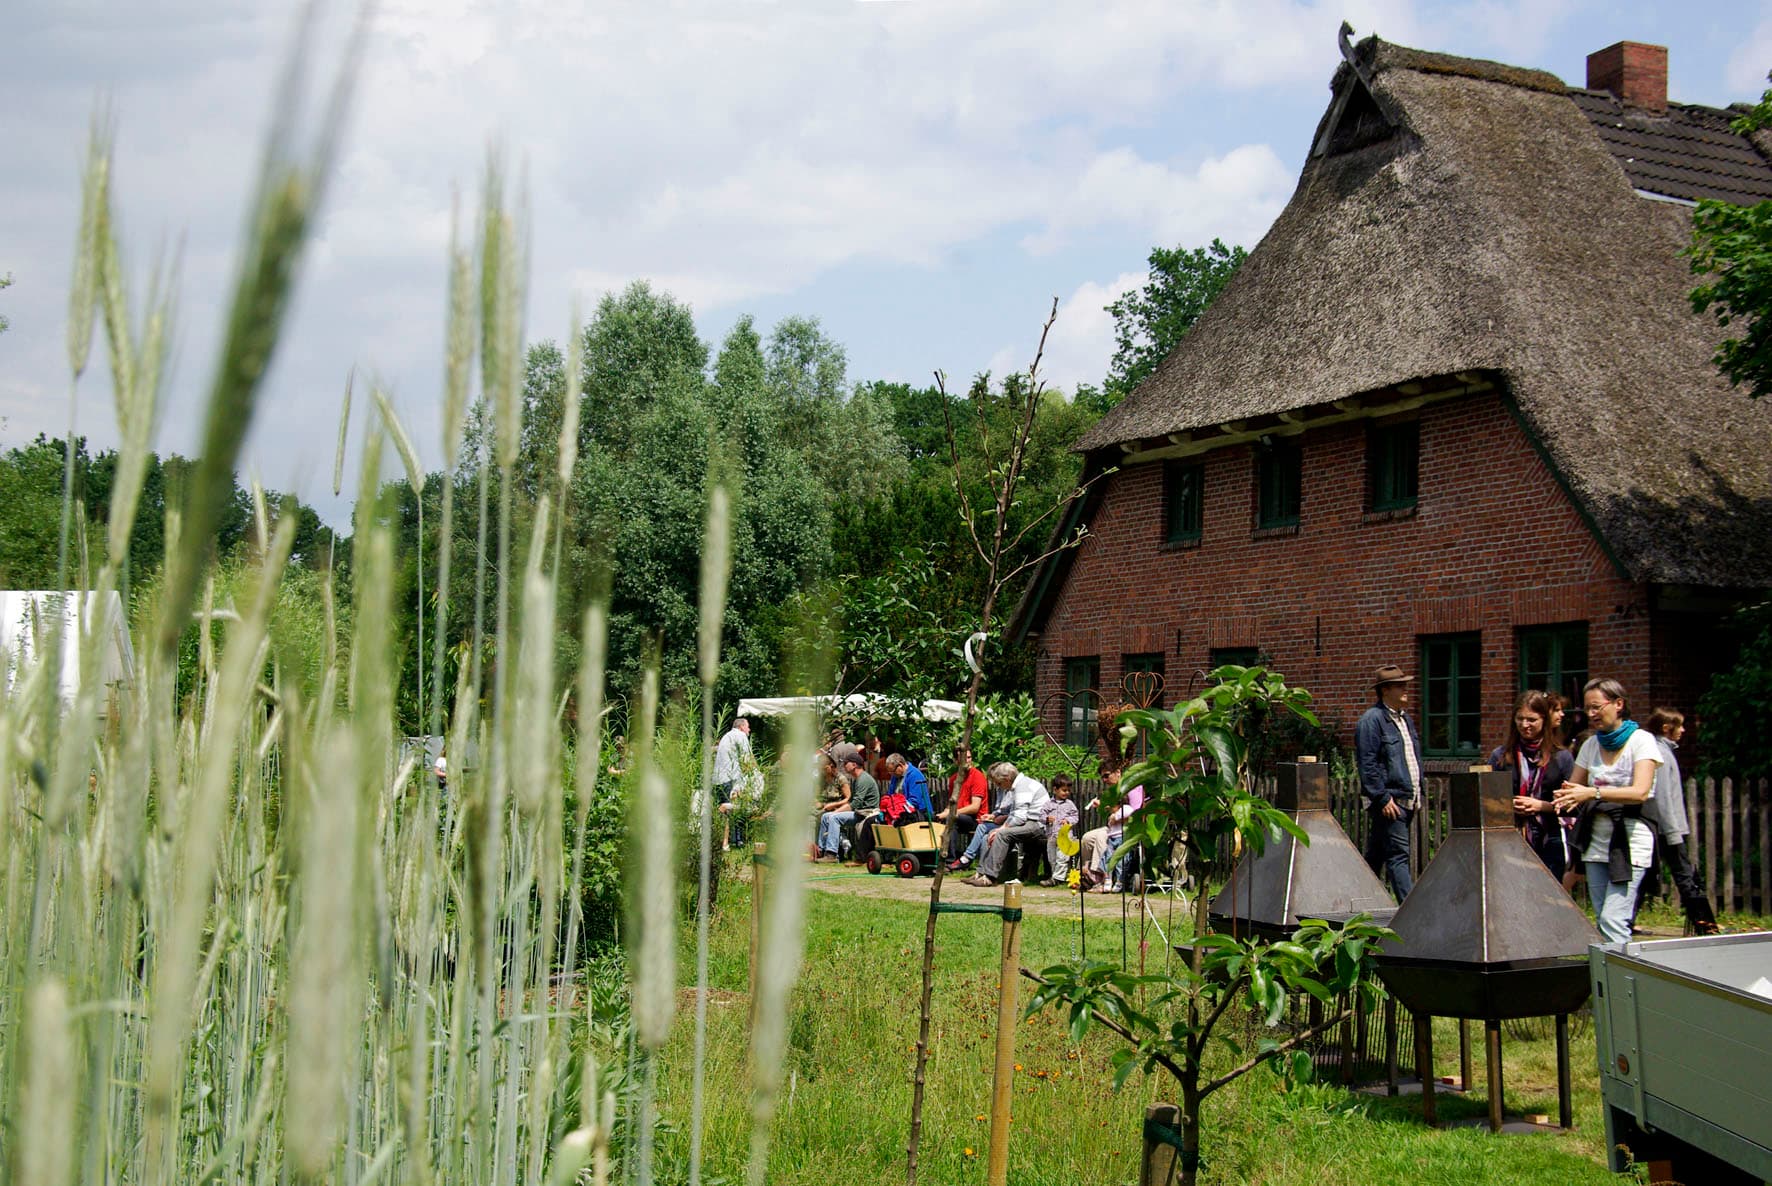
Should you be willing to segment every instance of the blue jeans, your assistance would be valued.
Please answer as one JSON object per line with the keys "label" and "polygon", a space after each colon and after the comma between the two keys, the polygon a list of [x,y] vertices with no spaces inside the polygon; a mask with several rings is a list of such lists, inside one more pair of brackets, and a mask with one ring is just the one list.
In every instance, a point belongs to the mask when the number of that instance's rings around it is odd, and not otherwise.
{"label": "blue jeans", "polygon": [[818,846],[821,851],[832,855],[840,855],[840,830],[842,826],[860,818],[861,813],[853,811],[837,811],[823,814],[820,818],[818,829]]}
{"label": "blue jeans", "polygon": [[1410,845],[1409,825],[1412,812],[1407,808],[1402,808],[1397,819],[1387,818],[1379,808],[1369,809],[1371,827],[1365,853],[1367,863],[1381,880],[1387,876],[1399,904],[1409,894],[1413,884],[1409,865]]}
{"label": "blue jeans", "polygon": [[1647,870],[1632,866],[1628,884],[1616,885],[1609,881],[1609,863],[1587,861],[1585,865],[1587,882],[1598,928],[1605,942],[1625,943],[1630,939],[1633,908],[1639,888]]}
{"label": "blue jeans", "polygon": [[976,861],[985,848],[987,837],[1001,825],[987,821],[981,821],[975,830],[970,842],[962,855],[961,860],[969,865]]}

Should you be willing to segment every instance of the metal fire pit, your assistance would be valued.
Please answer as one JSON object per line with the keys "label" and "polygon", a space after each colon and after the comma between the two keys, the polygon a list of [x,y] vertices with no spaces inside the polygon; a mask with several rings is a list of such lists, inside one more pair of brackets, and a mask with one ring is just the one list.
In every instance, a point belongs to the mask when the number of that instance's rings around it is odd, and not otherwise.
{"label": "metal fire pit", "polygon": [[1390,923],[1397,936],[1380,954],[1377,971],[1388,989],[1415,1017],[1417,1065],[1423,1083],[1424,1117],[1433,1124],[1431,1016],[1483,1020],[1486,1028],[1490,1127],[1498,1132],[1503,1124],[1500,1021],[1545,1015],[1556,1017],[1560,1125],[1572,1127],[1567,1017],[1588,999],[1587,946],[1599,941],[1598,933],[1517,831],[1513,820],[1511,775],[1484,769],[1452,775],[1450,792],[1452,830]]}
{"label": "metal fire pit", "polygon": [[1210,907],[1210,923],[1214,931],[1236,935],[1254,934],[1271,941],[1288,938],[1304,918],[1343,920],[1363,911],[1383,926],[1396,910],[1390,894],[1357,851],[1330,810],[1329,772],[1326,763],[1279,764],[1275,806],[1287,812],[1309,837],[1308,845],[1283,832],[1259,852],[1247,851]]}
{"label": "metal fire pit", "polygon": [[[1212,930],[1241,937],[1252,935],[1271,942],[1288,938],[1306,919],[1320,919],[1337,926],[1362,913],[1385,926],[1397,909],[1392,898],[1330,811],[1329,769],[1325,763],[1304,762],[1279,765],[1274,805],[1288,813],[1309,838],[1304,844],[1285,832],[1275,837],[1259,852],[1247,851],[1209,909]],[[1385,1081],[1395,1046],[1394,1006],[1386,1001],[1384,1027],[1373,1026],[1364,1014],[1308,1047],[1319,1072],[1347,1084]],[[1324,1006],[1313,1000],[1296,1022],[1308,1028],[1321,1022]],[[1389,1041],[1383,1049],[1376,1043],[1381,1034]]]}

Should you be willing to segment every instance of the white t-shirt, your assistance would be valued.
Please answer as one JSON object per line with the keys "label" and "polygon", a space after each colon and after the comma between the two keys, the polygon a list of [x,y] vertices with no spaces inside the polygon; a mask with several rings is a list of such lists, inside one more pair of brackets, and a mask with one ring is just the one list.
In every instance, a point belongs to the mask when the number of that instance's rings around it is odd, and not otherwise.
{"label": "white t-shirt", "polygon": [[[1609,763],[1605,761],[1597,736],[1590,736],[1582,745],[1575,764],[1588,771],[1590,785],[1596,788],[1616,788],[1632,786],[1636,761],[1648,760],[1660,765],[1660,752],[1649,732],[1639,727]],[[1643,819],[1624,819],[1633,868],[1649,868],[1653,855],[1653,838],[1651,826]],[[1583,861],[1603,863],[1607,861],[1613,826],[1610,815],[1596,814],[1589,844],[1583,854]],[[1650,799],[1655,795],[1651,785]]]}

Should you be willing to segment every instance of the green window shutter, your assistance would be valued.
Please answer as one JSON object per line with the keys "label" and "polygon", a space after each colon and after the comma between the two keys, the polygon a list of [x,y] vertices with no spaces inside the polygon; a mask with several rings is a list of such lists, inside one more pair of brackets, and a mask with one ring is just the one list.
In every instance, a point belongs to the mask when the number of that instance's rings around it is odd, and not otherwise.
{"label": "green window shutter", "polygon": [[1099,683],[1100,662],[1098,656],[1066,659],[1066,697],[1064,739],[1066,744],[1088,746],[1094,743],[1096,724],[1096,702],[1088,693],[1096,691]]}
{"label": "green window shutter", "polygon": [[1391,511],[1412,508],[1417,504],[1419,489],[1419,422],[1411,422],[1372,427],[1367,434],[1368,506],[1370,511]]}
{"label": "green window shutter", "polygon": [[1259,497],[1257,526],[1261,529],[1297,526],[1301,520],[1302,450],[1297,441],[1283,440],[1257,449],[1257,462]]}
{"label": "green window shutter", "polygon": [[1423,637],[1420,642],[1421,727],[1424,756],[1441,758],[1475,758],[1481,754],[1481,646],[1478,632]]}
{"label": "green window shutter", "polygon": [[1164,467],[1164,489],[1165,543],[1193,542],[1201,538],[1203,526],[1203,465],[1199,463],[1168,462]]}
{"label": "green window shutter", "polygon": [[1588,656],[1588,623],[1580,622],[1520,629],[1518,637],[1519,687],[1521,691],[1532,689],[1561,693],[1571,705],[1580,705],[1583,686],[1589,677]]}

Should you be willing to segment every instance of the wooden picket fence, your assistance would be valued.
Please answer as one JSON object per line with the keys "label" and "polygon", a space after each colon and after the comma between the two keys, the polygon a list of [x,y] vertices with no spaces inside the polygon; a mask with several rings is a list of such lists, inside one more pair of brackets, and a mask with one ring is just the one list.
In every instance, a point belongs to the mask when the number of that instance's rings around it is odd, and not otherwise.
{"label": "wooden picket fence", "polygon": [[[1688,778],[1685,789],[1688,819],[1692,830],[1686,845],[1713,906],[1719,911],[1772,915],[1772,779]],[[1446,775],[1429,773],[1424,779],[1423,806],[1412,821],[1411,865],[1418,877],[1450,830],[1449,785]],[[1357,848],[1363,851],[1371,823],[1354,778],[1331,781],[1331,810]],[[1106,783],[1083,779],[1075,796],[1081,808],[1106,790]],[[1106,812],[1083,810],[1079,832],[1100,825]],[[1220,854],[1218,876],[1227,876],[1233,863],[1228,851]],[[1671,881],[1662,877],[1662,893],[1673,895]],[[1263,780],[1262,790],[1271,796],[1272,778]]]}
{"label": "wooden picket fence", "polygon": [[1772,780],[1758,779],[1688,779],[1685,788],[1688,817],[1692,832],[1686,844],[1715,909],[1772,915]]}

